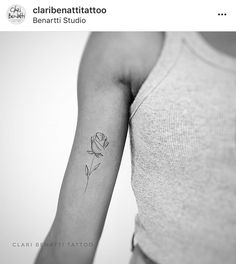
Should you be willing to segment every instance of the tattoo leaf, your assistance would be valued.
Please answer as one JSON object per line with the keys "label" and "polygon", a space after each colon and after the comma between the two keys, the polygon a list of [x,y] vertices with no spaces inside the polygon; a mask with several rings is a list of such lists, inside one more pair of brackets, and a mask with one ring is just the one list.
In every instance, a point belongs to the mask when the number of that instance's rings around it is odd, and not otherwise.
{"label": "tattoo leaf", "polygon": [[85,167],[85,172],[86,176],[89,176],[89,170],[87,164]]}
{"label": "tattoo leaf", "polygon": [[98,163],[93,169],[92,171],[94,171],[99,167],[101,163]]}

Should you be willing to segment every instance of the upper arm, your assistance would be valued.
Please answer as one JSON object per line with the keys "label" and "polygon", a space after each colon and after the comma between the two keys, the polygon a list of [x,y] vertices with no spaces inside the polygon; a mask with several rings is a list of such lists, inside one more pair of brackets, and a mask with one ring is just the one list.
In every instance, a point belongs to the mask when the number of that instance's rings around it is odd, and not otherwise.
{"label": "upper arm", "polygon": [[[78,114],[77,131],[75,141],[76,149],[80,154],[84,162],[82,166],[90,166],[90,161],[93,156],[87,153],[91,148],[91,138],[98,132],[104,134],[107,138],[109,145],[99,158],[95,157],[95,164],[100,163],[99,168],[91,174],[91,178],[87,190],[86,195],[92,192],[97,192],[102,191],[104,196],[112,190],[117,173],[127,132],[128,123],[129,107],[131,100],[131,91],[129,85],[122,81],[122,77],[124,70],[124,50],[120,50],[121,47],[115,42],[115,37],[110,33],[105,34],[101,33],[93,33],[88,40],[81,62],[78,77]],[[81,176],[86,179],[85,175]]]}
{"label": "upper arm", "polygon": [[87,43],[81,63],[78,78],[78,137],[77,143],[81,146],[84,142],[84,148],[87,148],[91,137],[97,132],[102,132],[107,136],[110,142],[109,147],[106,152],[108,158],[104,157],[103,167],[101,163],[99,171],[106,167],[111,167],[114,171],[104,178],[103,185],[110,188],[114,182],[117,170],[121,157],[127,131],[130,105],[133,99],[133,91],[143,83],[154,64],[158,53],[158,46],[160,35],[152,33],[133,32],[105,32],[103,33],[92,33]]}
{"label": "upper arm", "polygon": [[[76,132],[72,150],[60,194],[56,219],[64,219],[56,222],[65,223],[66,229],[70,229],[73,234],[73,225],[69,224],[71,215],[76,218],[76,222],[83,226],[80,230],[80,237],[82,232],[85,237],[92,236],[99,236],[106,215],[119,167],[127,132],[129,115],[129,108],[132,101],[132,86],[140,85],[147,74],[148,68],[152,68],[153,60],[150,52],[147,48],[146,42],[153,46],[151,41],[144,38],[148,35],[136,33],[111,33],[93,33],[88,40],[81,62],[78,77],[78,116]],[[109,143],[106,148],[102,148],[105,140]],[[97,142],[93,143],[96,133],[98,136]],[[98,155],[95,155],[94,151],[98,146]],[[154,47],[153,53],[157,52]]]}
{"label": "upper arm", "polygon": [[78,99],[84,96],[83,91],[84,85],[89,86],[86,90],[89,94],[94,85],[99,90],[108,89],[111,93],[119,92],[123,92],[129,104],[130,104],[135,94],[133,91],[138,90],[149,74],[160,54],[163,41],[163,35],[159,32],[106,32],[100,33],[91,33],[85,49],[80,67],[78,82]]}
{"label": "upper arm", "polygon": [[59,263],[79,263],[91,263],[95,253],[97,243],[100,237],[120,164],[122,154],[127,132],[129,115],[129,108],[132,101],[132,89],[140,86],[153,66],[157,52],[155,44],[156,40],[151,33],[93,33],[88,40],[81,62],[78,77],[78,114],[76,131],[72,149],[60,192],[57,210],[53,224],[45,242],[58,241],[92,241],[96,247],[86,248],[60,247],[46,248],[41,252],[37,263],[46,263],[40,261],[46,259]]}

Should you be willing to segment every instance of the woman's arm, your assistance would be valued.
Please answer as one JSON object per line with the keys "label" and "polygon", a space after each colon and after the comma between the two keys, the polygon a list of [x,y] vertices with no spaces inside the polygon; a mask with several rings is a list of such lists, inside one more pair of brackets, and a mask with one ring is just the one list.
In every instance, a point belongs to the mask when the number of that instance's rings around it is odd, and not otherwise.
{"label": "woman's arm", "polygon": [[36,264],[85,264],[92,263],[102,231],[118,171],[120,163],[127,132],[129,112],[129,107],[132,100],[131,90],[133,86],[141,84],[143,79],[146,75],[145,71],[141,74],[141,68],[148,65],[139,66],[142,59],[140,50],[143,44],[136,42],[141,36],[127,33],[93,33],[89,39],[81,62],[78,80],[78,115],[77,126],[71,153],[61,188],[57,210],[54,221],[44,243],[66,243],[52,246],[46,246],[42,248],[36,260]]}

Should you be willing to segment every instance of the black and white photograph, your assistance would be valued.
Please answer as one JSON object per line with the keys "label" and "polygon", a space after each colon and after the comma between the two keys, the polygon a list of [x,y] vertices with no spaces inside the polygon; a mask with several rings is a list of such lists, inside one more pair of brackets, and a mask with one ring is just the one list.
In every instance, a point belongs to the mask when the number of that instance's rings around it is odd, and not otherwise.
{"label": "black and white photograph", "polygon": [[236,264],[236,31],[180,31],[10,31],[0,32],[0,84],[0,97],[1,135],[0,139],[1,209],[3,216],[1,220],[1,239],[2,263],[49,264]]}

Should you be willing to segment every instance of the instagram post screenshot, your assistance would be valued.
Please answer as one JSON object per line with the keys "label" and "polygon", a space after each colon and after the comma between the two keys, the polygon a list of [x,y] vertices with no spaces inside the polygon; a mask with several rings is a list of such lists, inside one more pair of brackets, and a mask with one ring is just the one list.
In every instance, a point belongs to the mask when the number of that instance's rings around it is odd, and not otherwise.
{"label": "instagram post screenshot", "polygon": [[179,0],[149,1],[68,0],[15,1],[1,0],[0,7],[0,195],[1,200],[0,241],[1,263],[8,264],[236,264],[236,10],[234,0],[212,2]]}

